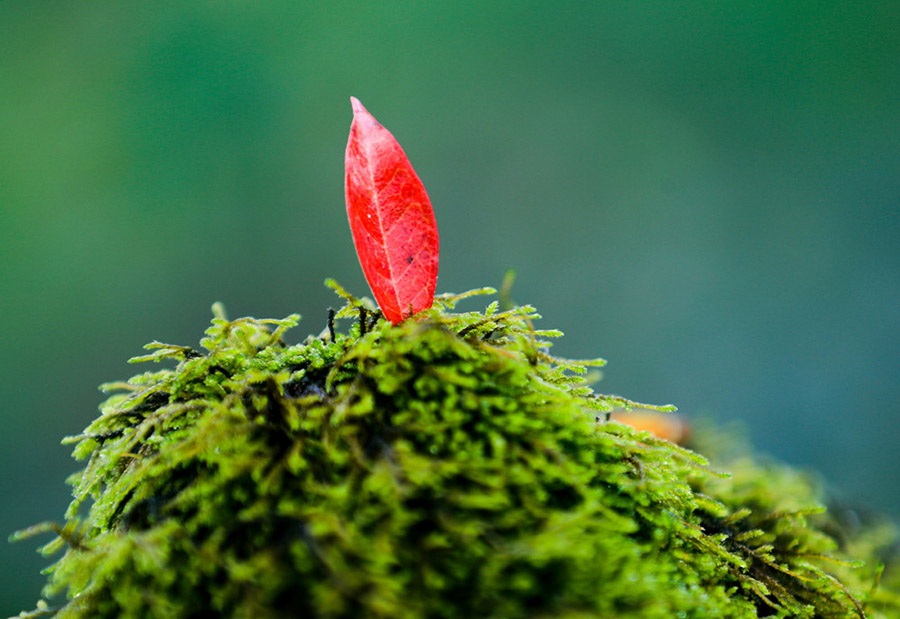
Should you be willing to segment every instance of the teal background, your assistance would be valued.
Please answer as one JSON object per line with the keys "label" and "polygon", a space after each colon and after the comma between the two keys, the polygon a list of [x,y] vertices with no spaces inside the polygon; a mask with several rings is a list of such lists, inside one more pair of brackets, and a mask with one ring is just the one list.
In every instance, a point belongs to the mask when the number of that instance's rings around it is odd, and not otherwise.
{"label": "teal background", "polygon": [[[513,297],[539,307],[546,324],[568,334],[555,348],[562,355],[610,359],[600,390],[658,403],[675,402],[687,416],[741,421],[758,449],[822,474],[847,501],[900,515],[900,320],[900,7],[898,3],[555,2],[310,2],[0,3],[0,483],[2,536],[39,520],[60,519],[69,497],[63,479],[78,467],[58,440],[81,429],[97,414],[98,383],[127,377],[139,369],[124,362],[150,340],[196,345],[219,299],[233,316],[305,315],[295,339],[321,330],[334,297],[321,283],[330,275],[358,294],[369,294],[354,254],[343,206],[343,152],[351,118],[349,95],[356,95],[402,143],[431,194],[442,237],[440,292],[498,284],[507,267],[519,271]],[[34,605],[42,580],[35,540],[9,545],[0,540],[0,616]]]}

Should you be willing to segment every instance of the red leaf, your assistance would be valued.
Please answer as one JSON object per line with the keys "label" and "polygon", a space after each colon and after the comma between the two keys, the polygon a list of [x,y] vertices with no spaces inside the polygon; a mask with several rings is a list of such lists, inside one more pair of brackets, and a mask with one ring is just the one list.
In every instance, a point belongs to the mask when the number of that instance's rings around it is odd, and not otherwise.
{"label": "red leaf", "polygon": [[356,98],[351,97],[354,114],[345,156],[345,194],[348,217],[355,246],[364,274],[385,317],[395,324],[415,313],[430,308],[433,302],[438,268],[439,238],[432,207],[424,187],[402,149],[390,132],[378,123]]}

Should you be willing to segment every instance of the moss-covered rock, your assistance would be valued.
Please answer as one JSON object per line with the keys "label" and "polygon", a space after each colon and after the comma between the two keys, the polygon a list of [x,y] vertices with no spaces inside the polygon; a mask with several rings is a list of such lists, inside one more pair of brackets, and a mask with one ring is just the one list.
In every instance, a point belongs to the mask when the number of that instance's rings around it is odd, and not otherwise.
{"label": "moss-covered rock", "polygon": [[332,320],[323,334],[289,346],[282,338],[299,317],[280,320],[226,319],[220,307],[202,342],[204,352],[155,342],[139,361],[175,361],[176,366],[103,386],[114,393],[102,406],[102,415],[71,442],[86,467],[70,479],[75,497],[47,552],[66,550],[51,570],[46,595],[68,594],[58,617],[526,617],[626,617],[887,616],[900,610],[895,593],[875,585],[879,571],[874,554],[885,540],[855,547],[865,555],[851,558],[833,534],[833,520],[819,513],[820,496],[808,480],[785,467],[735,461],[734,477],[713,471],[703,456],[607,419],[608,411],[635,403],[593,392],[584,380],[586,367],[602,361],[569,361],[550,356],[547,338],[561,334],[533,328],[538,316],[530,306],[500,312],[495,301],[483,312],[454,313],[456,303],[470,294],[438,296],[435,308],[393,327],[334,285],[348,303],[335,317],[354,321],[346,334],[335,331]]}

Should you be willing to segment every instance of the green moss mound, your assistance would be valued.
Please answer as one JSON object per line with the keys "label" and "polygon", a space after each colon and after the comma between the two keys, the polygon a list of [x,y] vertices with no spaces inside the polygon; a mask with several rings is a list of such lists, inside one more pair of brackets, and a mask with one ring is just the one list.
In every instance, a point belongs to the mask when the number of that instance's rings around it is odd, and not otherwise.
{"label": "green moss mound", "polygon": [[[394,327],[335,285],[348,304],[335,317],[353,321],[346,334],[329,329],[292,346],[282,338],[298,320],[226,319],[220,307],[202,342],[205,352],[153,342],[150,354],[132,361],[174,361],[176,366],[103,386],[113,394],[83,434],[69,439],[86,468],[71,478],[75,498],[46,552],[65,551],[51,568],[45,595],[68,594],[58,617],[625,617],[888,616],[899,609],[896,596],[878,583],[878,561],[855,565],[829,528],[834,522],[821,514],[814,485],[788,470],[750,464],[740,478],[714,472],[699,454],[607,420],[606,412],[635,403],[593,392],[585,380],[586,368],[602,361],[572,361],[551,357],[549,340],[560,333],[534,329],[535,309],[526,306],[500,312],[495,301],[483,312],[454,313],[459,300],[488,290],[438,297],[435,308]],[[886,538],[860,548],[870,560]]]}

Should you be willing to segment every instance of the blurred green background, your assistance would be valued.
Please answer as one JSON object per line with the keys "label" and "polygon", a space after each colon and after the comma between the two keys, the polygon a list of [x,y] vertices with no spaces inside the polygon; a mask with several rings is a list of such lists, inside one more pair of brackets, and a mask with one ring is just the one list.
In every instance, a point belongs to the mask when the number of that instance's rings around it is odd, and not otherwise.
{"label": "blurred green background", "polygon": [[[343,206],[343,152],[351,118],[349,95],[356,95],[400,140],[430,192],[442,234],[440,292],[497,284],[508,267],[519,271],[513,297],[539,307],[546,324],[567,332],[556,350],[565,356],[603,356],[611,361],[599,389],[647,401],[675,403],[689,416],[742,421],[758,449],[819,472],[848,500],[900,516],[900,242],[900,3],[815,3],[627,2],[343,3],[279,2],[40,3],[8,0],[0,4],[0,490],[0,533],[61,516],[69,497],[63,479],[78,467],[58,440],[83,428],[96,415],[97,385],[141,370],[124,362],[151,339],[195,346],[208,322],[211,302],[221,299],[232,315],[305,315],[295,339],[320,330],[335,298],[321,283],[330,275],[358,294],[369,294],[354,254]],[[0,543],[0,616],[34,604],[42,581],[35,541]]]}

